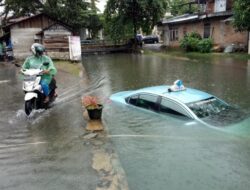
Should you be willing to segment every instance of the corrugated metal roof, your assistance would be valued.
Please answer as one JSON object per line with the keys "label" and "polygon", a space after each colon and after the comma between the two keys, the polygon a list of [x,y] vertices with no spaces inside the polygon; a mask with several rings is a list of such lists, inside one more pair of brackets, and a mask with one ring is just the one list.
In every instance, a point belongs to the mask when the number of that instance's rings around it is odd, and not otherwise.
{"label": "corrugated metal roof", "polygon": [[195,14],[189,15],[191,14],[187,14],[179,16],[173,18],[167,19],[162,21],[162,24],[167,24],[176,23],[189,21],[194,20],[198,20],[199,17],[198,14],[193,15]]}
{"label": "corrugated metal roof", "polygon": [[196,20],[200,20],[208,18],[223,17],[229,16],[229,17],[233,15],[233,12],[231,11],[226,11],[222,12],[218,12],[214,13],[206,14],[205,13],[201,15],[197,13],[198,14],[186,14],[178,16],[168,19],[163,19],[161,22],[161,24],[176,24],[186,22],[190,22]]}

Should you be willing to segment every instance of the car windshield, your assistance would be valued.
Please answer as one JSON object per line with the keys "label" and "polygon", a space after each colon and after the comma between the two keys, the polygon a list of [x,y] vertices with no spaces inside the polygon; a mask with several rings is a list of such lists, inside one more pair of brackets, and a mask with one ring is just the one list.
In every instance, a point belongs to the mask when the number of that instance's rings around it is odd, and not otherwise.
{"label": "car windshield", "polygon": [[196,116],[200,118],[204,118],[213,115],[215,115],[229,108],[229,106],[225,103],[218,99],[214,97],[210,97],[210,98],[195,102],[189,103],[187,105],[195,114]]}

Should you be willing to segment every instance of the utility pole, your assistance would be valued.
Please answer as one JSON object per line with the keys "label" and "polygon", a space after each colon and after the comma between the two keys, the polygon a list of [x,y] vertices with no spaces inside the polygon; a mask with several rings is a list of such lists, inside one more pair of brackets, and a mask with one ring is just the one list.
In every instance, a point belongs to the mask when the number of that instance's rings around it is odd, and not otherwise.
{"label": "utility pole", "polygon": [[136,40],[137,28],[136,12],[136,0],[132,0],[132,7],[133,21],[134,35],[135,40]]}
{"label": "utility pole", "polygon": [[250,31],[248,31],[248,54],[250,54]]}

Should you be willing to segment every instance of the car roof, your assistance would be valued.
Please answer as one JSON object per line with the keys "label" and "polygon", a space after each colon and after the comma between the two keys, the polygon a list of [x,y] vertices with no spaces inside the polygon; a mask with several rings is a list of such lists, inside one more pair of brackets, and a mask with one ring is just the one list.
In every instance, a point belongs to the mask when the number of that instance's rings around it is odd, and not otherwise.
{"label": "car roof", "polygon": [[163,97],[167,97],[181,101],[183,103],[189,103],[198,101],[213,97],[213,95],[207,93],[202,91],[190,88],[187,88],[184,90],[172,92],[168,92],[168,90],[170,87],[171,86],[163,85],[161,86],[156,86],[144,88],[137,90],[134,91],[130,94],[141,93],[149,93],[159,95]]}

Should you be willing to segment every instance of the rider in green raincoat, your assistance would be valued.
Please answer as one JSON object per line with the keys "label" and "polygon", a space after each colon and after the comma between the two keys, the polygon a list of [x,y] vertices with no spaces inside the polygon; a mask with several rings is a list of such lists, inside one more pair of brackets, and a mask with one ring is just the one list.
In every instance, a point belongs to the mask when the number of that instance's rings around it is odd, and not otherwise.
{"label": "rider in green raincoat", "polygon": [[22,68],[23,70],[28,69],[42,69],[43,71],[43,75],[42,75],[40,84],[41,84],[44,94],[46,97],[44,103],[47,103],[49,100],[49,91],[50,93],[49,85],[53,77],[57,72],[57,70],[55,67],[51,58],[43,54],[45,50],[45,49],[41,44],[35,43],[31,46],[31,50],[33,54],[33,55],[27,58],[22,66]]}

